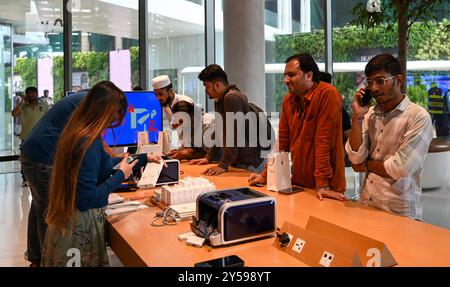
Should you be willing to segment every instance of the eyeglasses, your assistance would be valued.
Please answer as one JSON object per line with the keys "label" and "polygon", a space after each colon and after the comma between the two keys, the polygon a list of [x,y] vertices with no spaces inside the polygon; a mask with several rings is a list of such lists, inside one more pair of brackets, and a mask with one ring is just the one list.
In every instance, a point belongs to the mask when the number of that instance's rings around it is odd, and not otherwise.
{"label": "eyeglasses", "polygon": [[392,76],[387,78],[381,77],[374,79],[366,79],[365,82],[366,87],[372,86],[374,83],[378,86],[383,86],[385,84],[386,80],[392,79],[398,77],[396,76]]}

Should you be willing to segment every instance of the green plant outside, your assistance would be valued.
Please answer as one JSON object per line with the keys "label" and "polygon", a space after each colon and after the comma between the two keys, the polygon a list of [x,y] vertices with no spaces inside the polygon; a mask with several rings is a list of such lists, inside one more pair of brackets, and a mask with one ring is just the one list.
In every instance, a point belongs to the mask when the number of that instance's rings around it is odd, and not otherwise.
{"label": "green plant outside", "polygon": [[[335,62],[355,61],[361,49],[376,48],[397,48],[397,33],[394,25],[390,30],[385,25],[371,29],[365,29],[349,25],[344,27],[333,29],[333,58]],[[445,19],[437,23],[417,23],[412,26],[409,43],[408,60],[450,60],[450,34],[446,28],[450,25],[450,21]],[[275,37],[275,49],[274,53],[276,62],[282,63],[289,56],[296,53],[305,52],[312,54],[318,62],[324,62],[324,30],[315,30],[309,33],[299,33],[292,35],[279,35]],[[91,84],[109,78],[108,52],[74,52],[73,57],[73,71],[88,71]],[[336,73],[333,79],[333,83],[343,95],[345,107],[350,110],[351,100],[356,89],[356,83],[357,73]],[[24,86],[36,85],[36,59],[19,58],[14,69],[14,73],[22,76]],[[65,93],[64,89],[63,56],[55,56],[53,61],[54,98],[57,102]],[[131,78],[133,87],[139,85],[139,47],[130,47],[131,59]],[[424,87],[419,83],[407,89],[411,100],[425,107],[427,94]],[[275,98],[276,110],[280,109],[282,100],[286,92],[282,75],[276,75]],[[445,74],[445,72],[434,72],[429,74]]]}
{"label": "green plant outside", "polygon": [[[333,28],[333,62],[349,62],[357,60],[359,50],[371,48],[397,48],[397,39],[396,24],[390,29],[385,26],[368,29],[348,25],[343,28]],[[409,42],[408,60],[450,60],[450,34],[446,28],[450,24],[449,20],[445,19],[438,23],[417,23],[412,26]],[[310,33],[299,33],[292,35],[278,35],[275,39],[275,62],[282,62],[291,55],[304,52],[309,53],[319,62],[324,62],[324,30],[316,30]],[[350,112],[353,95],[356,89],[356,83],[357,73],[335,73],[333,83],[342,94],[345,106]],[[416,81],[414,86],[408,88],[408,93],[411,100],[424,107],[427,103],[427,92],[425,87]],[[282,83],[282,76],[276,78],[279,84],[275,90],[275,101],[277,109],[279,109],[286,90]],[[448,72],[424,72],[419,75],[435,75],[448,74]],[[419,80],[417,73],[413,73]]]}
{"label": "green plant outside", "polygon": [[[73,71],[87,71],[89,75],[91,84],[99,82],[99,81],[109,79],[109,56],[107,52],[75,52],[73,55]],[[36,86],[36,81],[37,77],[36,70],[37,60],[34,58],[18,58],[14,70],[14,74],[22,76],[23,84],[24,87],[32,86]],[[53,96],[55,102],[59,101],[65,94],[64,87],[64,77],[63,56],[53,57],[53,75],[54,91]],[[132,82],[132,87],[139,85],[139,47],[130,47],[131,60]]]}
{"label": "green plant outside", "polygon": [[37,69],[36,67],[37,63],[37,59],[35,58],[18,58],[16,64],[14,68],[14,74],[19,75],[21,75],[24,87],[35,86],[37,85]]}

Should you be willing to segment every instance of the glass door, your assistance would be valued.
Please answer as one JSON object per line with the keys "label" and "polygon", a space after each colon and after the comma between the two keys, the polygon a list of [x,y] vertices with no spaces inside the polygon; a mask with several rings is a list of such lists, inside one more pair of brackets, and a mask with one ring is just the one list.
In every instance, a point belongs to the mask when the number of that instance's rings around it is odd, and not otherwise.
{"label": "glass door", "polygon": [[11,26],[0,24],[0,156],[3,155],[11,154],[13,147],[12,117],[11,112],[12,108],[11,103],[11,85],[12,81],[11,77],[12,73],[12,60],[11,41],[12,35]]}

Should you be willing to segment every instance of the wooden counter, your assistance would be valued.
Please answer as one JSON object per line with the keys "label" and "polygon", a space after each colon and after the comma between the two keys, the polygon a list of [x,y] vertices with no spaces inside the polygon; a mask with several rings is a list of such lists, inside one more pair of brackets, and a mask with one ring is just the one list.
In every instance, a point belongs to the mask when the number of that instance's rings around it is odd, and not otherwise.
{"label": "wooden counter", "polygon": [[[353,202],[341,202],[329,199],[319,201],[312,190],[290,195],[283,195],[260,188],[252,187],[276,198],[277,202],[277,226],[281,227],[286,220],[301,227],[305,227],[309,216],[313,216],[385,243],[390,250],[400,266],[450,266],[450,230],[445,229],[357,204]],[[215,248],[205,247],[199,248],[188,246],[183,242],[178,240],[178,235],[190,231],[189,221],[184,221],[175,226],[153,227],[151,223],[158,208],[153,207],[144,210],[108,217],[108,227],[111,243],[111,247],[125,266],[192,266],[197,262],[234,254],[240,256],[245,262],[246,266],[306,266],[303,263],[273,247],[274,237],[230,246]],[[230,172],[214,177],[207,178],[213,181],[218,189],[248,186],[247,179],[250,173],[244,170],[231,169]],[[198,176],[209,166],[188,166],[183,163],[182,168],[183,176]],[[128,197],[136,194],[120,194]],[[146,195],[152,192],[146,191]]]}

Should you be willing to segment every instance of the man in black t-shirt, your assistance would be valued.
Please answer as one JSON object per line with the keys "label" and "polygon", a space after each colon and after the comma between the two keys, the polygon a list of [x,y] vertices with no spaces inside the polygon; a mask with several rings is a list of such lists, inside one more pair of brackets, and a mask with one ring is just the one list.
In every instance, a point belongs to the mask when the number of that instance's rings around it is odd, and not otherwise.
{"label": "man in black t-shirt", "polygon": [[[344,106],[342,106],[342,120],[343,138],[344,146],[350,134],[351,126],[351,122],[350,117]],[[332,75],[326,72],[320,72],[320,81],[326,82],[327,83],[332,84]],[[344,154],[345,166],[350,168],[351,164],[346,153],[344,151]]]}

